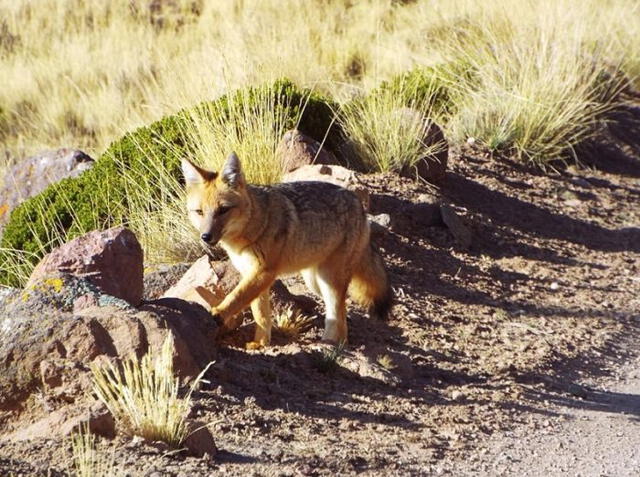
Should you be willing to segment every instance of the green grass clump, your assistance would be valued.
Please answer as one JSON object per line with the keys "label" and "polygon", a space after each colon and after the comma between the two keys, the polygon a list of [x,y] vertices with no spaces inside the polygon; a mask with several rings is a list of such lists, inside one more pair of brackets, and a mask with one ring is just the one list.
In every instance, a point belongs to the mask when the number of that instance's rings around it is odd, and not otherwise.
{"label": "green grass clump", "polygon": [[427,139],[431,125],[445,119],[445,112],[450,100],[444,85],[434,76],[425,76],[421,70],[415,73],[401,76],[372,91],[367,95],[348,102],[340,109],[340,123],[351,142],[351,146],[358,163],[365,171],[384,172],[411,169],[420,161],[429,156],[436,156],[447,145],[442,143],[429,143]]}
{"label": "green grass clump", "polygon": [[[333,122],[333,112],[335,105],[309,90],[301,90],[288,80],[279,80],[273,84],[232,92],[214,101],[202,103],[194,108],[183,110],[145,127],[137,129],[111,144],[92,169],[75,179],[66,179],[49,187],[40,194],[26,201],[13,211],[0,241],[0,283],[15,286],[22,284],[29,270],[42,256],[61,243],[94,229],[129,223],[131,214],[143,203],[150,204],[143,212],[154,213],[153,207],[166,203],[179,194],[181,178],[180,158],[197,156],[199,146],[192,134],[195,111],[215,111],[218,124],[231,123],[238,114],[244,115],[267,97],[281,118],[280,128],[297,127],[305,133],[320,140],[326,137],[326,147],[338,149],[343,134]],[[21,251],[28,263],[18,267],[13,258]],[[237,134],[243,136],[252,132],[238,129]],[[167,188],[167,181],[175,186]],[[231,151],[219,151],[221,155]]]}
{"label": "green grass clump", "polygon": [[456,111],[457,99],[460,94],[457,85],[462,77],[472,82],[472,70],[463,62],[451,62],[430,66],[418,67],[395,76],[389,80],[381,83],[379,87],[372,91],[368,96],[389,94],[397,97],[402,104],[407,107],[413,107],[417,104],[425,106],[440,118],[445,118],[451,116]]}

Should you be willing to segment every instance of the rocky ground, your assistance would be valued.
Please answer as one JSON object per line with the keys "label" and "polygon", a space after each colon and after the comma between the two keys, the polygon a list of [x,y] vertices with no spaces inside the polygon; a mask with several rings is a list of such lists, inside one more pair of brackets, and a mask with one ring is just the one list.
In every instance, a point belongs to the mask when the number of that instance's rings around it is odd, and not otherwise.
{"label": "rocky ground", "polygon": [[[241,344],[250,338],[250,323],[222,343],[216,361],[207,377],[209,384],[197,393],[193,416],[210,423],[220,451],[214,460],[196,458],[124,436],[101,443],[106,452],[115,452],[117,466],[132,475],[336,475],[522,474],[523,469],[538,465],[537,455],[521,450],[536,445],[546,464],[531,471],[533,476],[555,471],[552,452],[571,443],[552,438],[606,401],[617,400],[613,412],[637,413],[636,389],[603,390],[596,385],[636,357],[634,344],[640,332],[640,166],[623,170],[572,168],[544,173],[481,154],[455,153],[441,194],[463,220],[472,236],[455,239],[445,226],[428,226],[417,208],[407,215],[407,201],[420,202],[434,193],[429,187],[392,175],[367,176],[364,180],[372,193],[372,207],[391,216],[390,230],[376,236],[387,262],[398,301],[388,322],[371,321],[354,308],[349,315],[350,345],[333,361],[327,349],[317,343],[322,324],[320,319],[297,340],[278,334],[271,349],[246,352]],[[0,468],[3,473],[54,475],[64,472],[69,459],[69,440],[40,439],[34,442],[0,442]],[[600,424],[574,429],[574,439],[586,439]],[[631,475],[632,459],[613,469]],[[600,467],[582,467],[582,475],[600,475]],[[299,291],[299,283],[289,281],[289,288]],[[574,468],[557,461],[566,471]],[[574,453],[576,461],[586,454]]]}

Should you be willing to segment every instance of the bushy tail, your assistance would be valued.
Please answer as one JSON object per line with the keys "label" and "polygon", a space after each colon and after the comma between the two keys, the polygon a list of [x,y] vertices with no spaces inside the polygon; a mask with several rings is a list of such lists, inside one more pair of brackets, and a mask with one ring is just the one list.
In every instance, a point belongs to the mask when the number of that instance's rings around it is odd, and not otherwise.
{"label": "bushy tail", "polygon": [[369,315],[381,319],[387,319],[393,302],[393,296],[392,291],[384,265],[382,258],[370,243],[362,256],[359,263],[356,268],[349,286],[349,295],[358,303],[367,309]]}

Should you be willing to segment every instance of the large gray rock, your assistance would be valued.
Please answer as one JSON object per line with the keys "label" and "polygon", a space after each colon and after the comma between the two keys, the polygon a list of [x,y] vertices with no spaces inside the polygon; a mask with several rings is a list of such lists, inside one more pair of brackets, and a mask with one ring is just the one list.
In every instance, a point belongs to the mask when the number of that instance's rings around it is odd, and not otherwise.
{"label": "large gray rock", "polygon": [[135,306],[139,304],[143,295],[143,251],[135,235],[129,230],[123,227],[118,227],[103,231],[92,231],[65,244],[55,249],[44,257],[32,272],[27,284],[27,288],[38,282],[61,273],[82,277],[86,277],[88,281],[107,294],[125,300]]}
{"label": "large gray rock", "polygon": [[3,181],[0,181],[0,231],[8,219],[11,211],[23,201],[41,192],[51,184],[69,177],[76,177],[93,166],[94,160],[82,151],[68,148],[58,149],[59,150],[46,151],[34,156],[21,160],[8,169]]}

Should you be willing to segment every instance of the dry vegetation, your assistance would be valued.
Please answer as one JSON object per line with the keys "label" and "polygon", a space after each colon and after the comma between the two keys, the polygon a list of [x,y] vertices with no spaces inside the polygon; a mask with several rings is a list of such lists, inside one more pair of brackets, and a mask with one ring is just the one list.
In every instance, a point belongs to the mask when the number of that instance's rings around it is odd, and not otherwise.
{"label": "dry vegetation", "polygon": [[[96,155],[126,131],[241,86],[261,84],[286,76],[303,86],[311,86],[345,105],[338,114],[363,163],[376,170],[389,170],[419,158],[423,125],[389,113],[401,105],[399,98],[387,93],[352,102],[396,75],[420,67],[434,67],[434,87],[447,89],[446,112],[432,109],[429,94],[408,101],[440,124],[454,145],[473,137],[477,144],[541,164],[571,155],[574,147],[594,133],[616,101],[623,77],[636,82],[640,67],[640,5],[632,0],[585,0],[578,9],[572,0],[422,1],[242,1],[53,0],[0,2],[0,54],[3,82],[0,92],[0,136],[6,157],[17,158],[45,147],[74,146]],[[281,113],[267,94],[257,107],[232,109],[226,121],[215,110],[193,109],[191,130],[186,132],[200,162],[214,169],[231,149],[239,152],[251,181],[267,183],[279,180],[279,169],[274,167],[276,145],[284,129]],[[201,251],[183,212],[178,183],[160,167],[148,177],[131,177],[129,191],[131,207],[128,216],[151,262],[189,260]],[[5,266],[29,274],[19,249]],[[164,195],[150,204],[148,189],[160,185]],[[65,237],[53,236],[50,243],[64,242]]]}
{"label": "dry vegetation", "polygon": [[168,337],[157,354],[149,352],[139,360],[134,357],[122,362],[122,370],[110,363],[106,366],[92,365],[94,380],[94,392],[107,407],[116,420],[120,430],[131,435],[138,435],[150,441],[163,441],[173,446],[179,446],[187,436],[188,431],[187,418],[192,406],[191,395],[200,382],[208,367],[197,377],[184,398],[180,394],[180,380],[174,375],[173,360],[175,349],[173,339]]}
{"label": "dry vegetation", "polygon": [[387,1],[231,1],[177,0],[173,1],[119,0],[108,2],[96,0],[0,1],[0,55],[4,88],[0,91],[1,139],[11,156],[20,156],[43,147],[75,146],[96,154],[121,133],[228,89],[284,76],[342,98],[375,85],[393,75],[419,65],[449,64],[457,72],[462,64],[476,70],[472,81],[457,81],[459,109],[444,127],[455,141],[471,135],[493,147],[509,140],[525,156],[551,155],[579,138],[603,106],[594,97],[593,84],[604,66],[623,71],[632,78],[640,72],[640,6],[633,0],[586,0],[577,7],[572,0],[426,1],[411,2]]}
{"label": "dry vegetation", "polygon": [[125,474],[115,467],[115,456],[113,452],[106,452],[98,449],[97,440],[96,436],[90,432],[86,426],[83,426],[71,436],[71,451],[72,453],[68,472],[76,477],[111,477]]}

